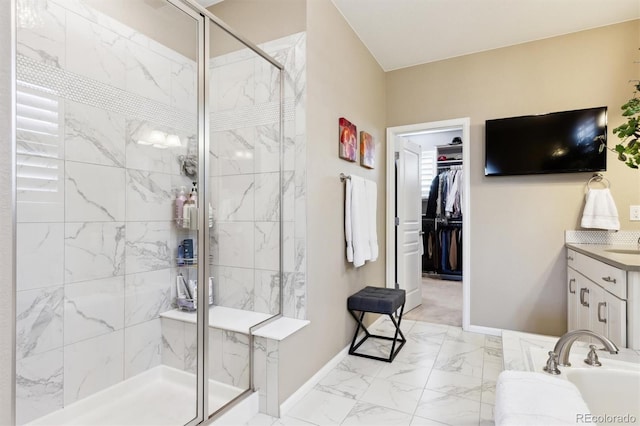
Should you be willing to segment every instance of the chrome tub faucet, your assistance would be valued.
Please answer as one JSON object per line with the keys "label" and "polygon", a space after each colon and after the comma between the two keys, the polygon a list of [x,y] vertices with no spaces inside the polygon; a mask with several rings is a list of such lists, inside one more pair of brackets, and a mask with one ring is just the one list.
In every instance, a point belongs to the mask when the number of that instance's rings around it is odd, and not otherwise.
{"label": "chrome tub faucet", "polygon": [[[561,336],[554,347],[553,352],[557,357],[557,365],[562,366],[571,366],[569,360],[569,356],[572,345],[578,338],[585,336],[592,337],[600,341],[608,352],[612,354],[617,354],[619,350],[617,346],[608,338],[590,330],[583,329],[577,330],[570,331]],[[591,351],[595,355],[594,349],[592,346]],[[597,355],[595,361],[597,363]]]}

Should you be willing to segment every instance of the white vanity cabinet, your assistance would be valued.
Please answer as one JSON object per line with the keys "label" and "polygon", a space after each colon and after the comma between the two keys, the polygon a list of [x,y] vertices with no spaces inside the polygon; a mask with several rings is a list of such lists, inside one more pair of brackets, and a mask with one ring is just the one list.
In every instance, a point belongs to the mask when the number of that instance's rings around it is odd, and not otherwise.
{"label": "white vanity cabinet", "polygon": [[632,285],[636,279],[638,272],[629,272],[572,250],[568,248],[567,255],[567,270],[568,330],[581,329],[589,329],[606,336],[620,347],[631,347],[639,345],[638,339],[631,334],[639,332],[637,325],[629,324],[629,320],[636,320],[638,314],[631,313],[629,308],[634,306],[628,303],[628,298],[634,291],[629,291],[628,286]]}

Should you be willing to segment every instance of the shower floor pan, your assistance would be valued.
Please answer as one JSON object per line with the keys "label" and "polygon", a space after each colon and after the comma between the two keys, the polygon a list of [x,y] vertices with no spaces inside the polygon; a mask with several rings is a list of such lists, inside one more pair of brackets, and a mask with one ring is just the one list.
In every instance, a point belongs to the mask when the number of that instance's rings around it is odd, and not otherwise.
{"label": "shower floor pan", "polygon": [[[160,365],[70,405],[62,409],[35,420],[28,425],[105,425],[134,426],[149,425],[158,426],[165,425],[170,426],[183,425],[196,417],[196,375],[163,365]],[[242,393],[242,389],[209,380],[209,411],[214,412]]]}

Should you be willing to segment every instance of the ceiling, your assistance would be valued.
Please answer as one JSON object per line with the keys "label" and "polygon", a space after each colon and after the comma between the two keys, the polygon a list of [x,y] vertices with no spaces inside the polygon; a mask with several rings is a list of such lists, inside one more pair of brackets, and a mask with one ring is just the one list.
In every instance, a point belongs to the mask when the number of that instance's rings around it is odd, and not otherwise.
{"label": "ceiling", "polygon": [[332,0],[359,37],[385,71],[392,70],[522,43],[640,18],[640,0]]}

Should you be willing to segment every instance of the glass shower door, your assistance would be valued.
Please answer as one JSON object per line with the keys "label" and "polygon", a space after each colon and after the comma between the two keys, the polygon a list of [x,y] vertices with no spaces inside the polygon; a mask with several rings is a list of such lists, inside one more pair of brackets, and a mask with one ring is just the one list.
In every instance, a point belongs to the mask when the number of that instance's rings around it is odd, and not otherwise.
{"label": "glass shower door", "polygon": [[188,311],[190,297],[182,297],[184,310],[178,308],[178,294],[192,296],[203,275],[198,262],[198,233],[177,216],[175,198],[183,186],[187,195],[206,178],[199,171],[199,138],[202,134],[201,56],[203,49],[204,20],[200,14],[176,1],[44,0],[39,1],[17,0],[17,206],[16,403],[17,423],[65,424],[70,421],[85,424],[184,424],[203,420],[197,375],[199,354],[203,349],[198,340],[199,315]]}
{"label": "glass shower door", "polygon": [[[213,216],[213,226],[210,230],[210,269],[213,282],[214,309],[211,313],[213,326],[209,331],[209,378],[211,384],[224,391],[210,392],[209,413],[213,413],[221,407],[230,390],[237,392],[249,390],[252,386],[252,373],[266,375],[264,368],[253,373],[251,327],[281,313],[282,253],[283,246],[281,213],[283,181],[282,167],[281,114],[281,69],[251,46],[232,34],[223,24],[209,20],[208,92],[209,123],[209,191]],[[236,324],[217,325],[219,316],[241,318]],[[266,388],[259,389],[261,397],[265,398]]]}

